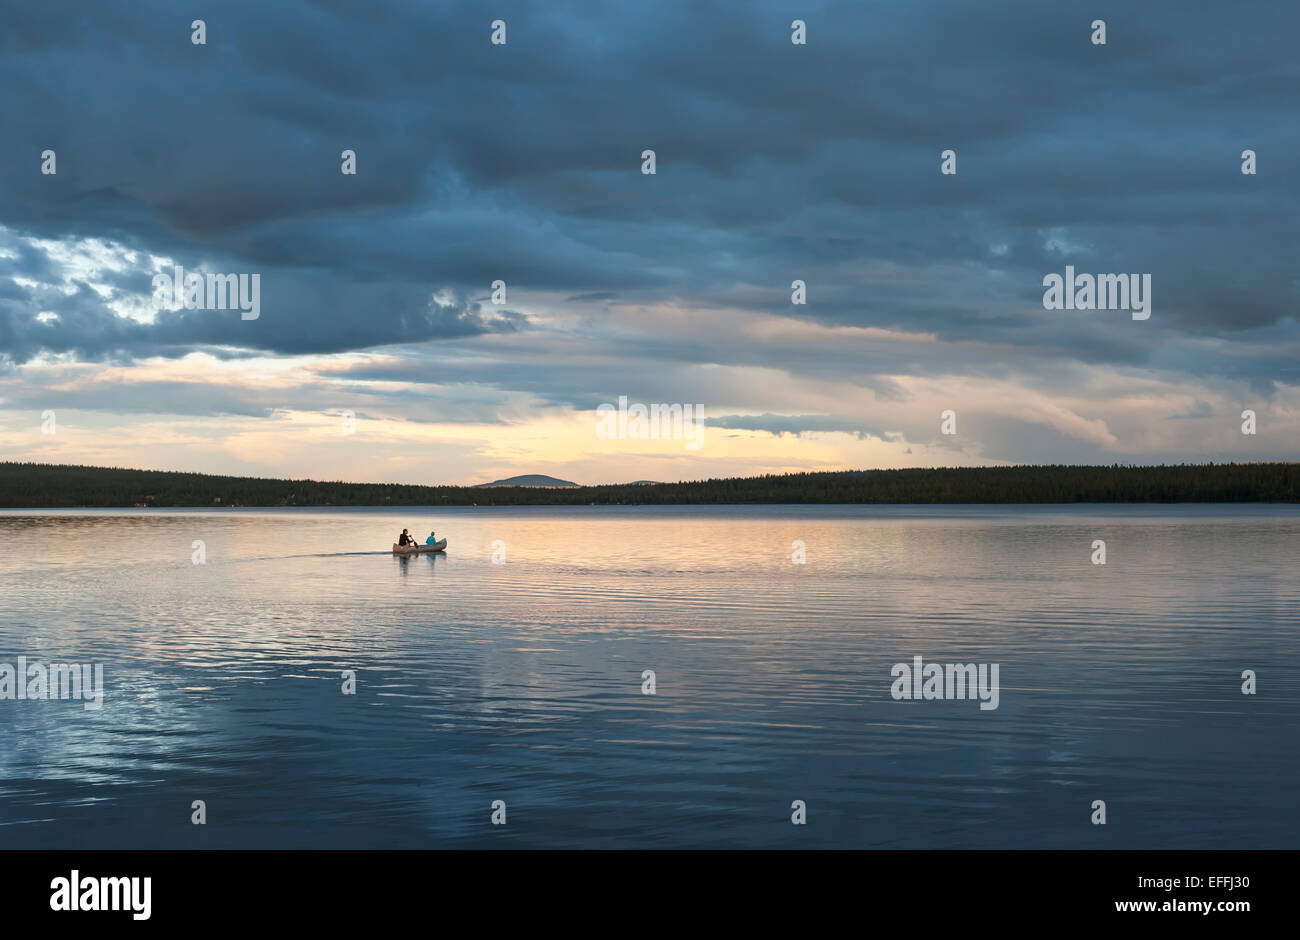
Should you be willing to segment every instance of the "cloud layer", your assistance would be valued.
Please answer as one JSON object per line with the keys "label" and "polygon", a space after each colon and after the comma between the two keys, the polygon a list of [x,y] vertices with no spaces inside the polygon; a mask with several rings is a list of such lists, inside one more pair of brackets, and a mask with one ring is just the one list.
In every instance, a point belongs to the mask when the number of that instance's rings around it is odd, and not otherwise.
{"label": "cloud layer", "polygon": [[[727,468],[950,462],[1297,458],[1297,173],[1300,133],[1291,117],[1300,13],[1283,3],[1245,2],[1226,8],[1163,1],[1103,11],[1094,4],[920,1],[901,5],[661,3],[640,11],[621,5],[503,3],[488,16],[468,4],[287,2],[231,2],[206,13],[207,45],[190,43],[190,14],[162,1],[119,7],[55,2],[8,12],[0,58],[0,438],[9,454],[44,454],[31,411],[53,406],[87,413],[86,427],[137,414],[208,421],[214,442],[240,421],[342,409],[441,430],[409,446],[433,448],[446,427],[478,426],[452,471],[468,478],[599,460],[629,478],[663,475],[575,438],[562,453],[500,442],[523,427],[570,420],[616,398],[705,404],[718,447],[673,458],[675,472],[702,477]],[[260,274],[263,314],[253,322],[226,311],[152,309],[152,274],[176,263],[194,271]],[[1080,271],[1151,273],[1153,316],[1042,309],[1042,278],[1069,265]],[[1246,407],[1261,414],[1259,438],[1243,442],[1238,415]],[[958,436],[939,434],[941,410],[958,411]],[[806,20],[808,45],[790,44],[792,16]],[[507,21],[507,45],[489,44],[493,18]],[[341,151],[356,151],[357,175],[340,174]],[[1107,19],[1107,45],[1089,41],[1095,18]],[[44,149],[57,152],[57,175],[39,172]],[[938,172],[946,149],[957,152],[957,175]],[[807,304],[790,304],[793,280],[807,283]],[[657,174],[639,172],[644,149],[656,151]],[[1257,152],[1258,174],[1240,172],[1245,149]],[[507,304],[490,302],[491,283],[507,282]],[[735,451],[740,435],[770,452]]]}

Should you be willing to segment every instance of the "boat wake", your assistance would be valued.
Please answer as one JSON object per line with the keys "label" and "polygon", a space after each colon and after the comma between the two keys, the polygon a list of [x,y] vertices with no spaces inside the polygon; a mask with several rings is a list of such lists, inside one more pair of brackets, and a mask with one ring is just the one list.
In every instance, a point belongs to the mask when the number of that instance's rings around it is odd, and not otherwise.
{"label": "boat wake", "polygon": [[349,552],[309,553],[283,556],[261,556],[248,560],[281,560],[311,558],[327,558],[378,555],[382,556],[392,554],[388,551],[355,551]]}

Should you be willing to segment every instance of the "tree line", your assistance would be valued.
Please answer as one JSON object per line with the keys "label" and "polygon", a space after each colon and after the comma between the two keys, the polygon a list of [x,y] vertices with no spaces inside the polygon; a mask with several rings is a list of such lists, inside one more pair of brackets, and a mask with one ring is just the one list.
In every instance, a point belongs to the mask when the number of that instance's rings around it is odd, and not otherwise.
{"label": "tree line", "polygon": [[672,483],[586,486],[571,488],[431,486],[269,479],[66,465],[0,462],[0,508],[367,506],[424,506],[782,504],[1232,502],[1294,502],[1300,499],[1300,463],[1283,462],[1152,466],[1031,466],[873,470],[781,474]]}

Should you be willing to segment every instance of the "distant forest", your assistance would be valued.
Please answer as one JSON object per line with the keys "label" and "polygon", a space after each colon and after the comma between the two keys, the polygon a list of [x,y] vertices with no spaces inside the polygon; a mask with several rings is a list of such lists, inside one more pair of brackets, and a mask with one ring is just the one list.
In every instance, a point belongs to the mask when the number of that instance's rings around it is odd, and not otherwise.
{"label": "distant forest", "polygon": [[875,470],[783,474],[674,483],[585,486],[574,488],[428,486],[282,480],[64,465],[0,462],[0,508],[281,506],[596,505],[967,503],[1287,502],[1300,501],[1300,463],[1262,463],[1159,466],[1026,466],[979,468]]}

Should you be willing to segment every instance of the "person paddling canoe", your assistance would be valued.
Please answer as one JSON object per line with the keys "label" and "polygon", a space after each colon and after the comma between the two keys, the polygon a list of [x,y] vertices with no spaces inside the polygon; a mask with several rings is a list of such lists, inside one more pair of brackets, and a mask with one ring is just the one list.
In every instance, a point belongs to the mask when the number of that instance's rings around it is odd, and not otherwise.
{"label": "person paddling canoe", "polygon": [[404,528],[399,538],[398,545],[401,547],[407,547],[415,544],[415,540],[410,536],[408,530]]}

